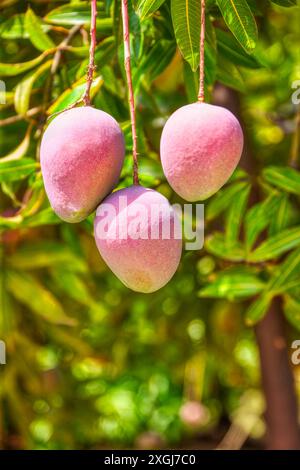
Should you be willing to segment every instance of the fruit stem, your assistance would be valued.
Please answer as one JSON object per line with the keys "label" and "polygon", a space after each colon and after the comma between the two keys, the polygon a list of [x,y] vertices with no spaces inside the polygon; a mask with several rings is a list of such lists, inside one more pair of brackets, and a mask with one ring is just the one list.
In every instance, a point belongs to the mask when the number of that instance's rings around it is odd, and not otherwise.
{"label": "fruit stem", "polygon": [[136,126],[135,105],[133,88],[131,70],[131,62],[130,42],[129,27],[128,4],[128,0],[122,0],[122,12],[123,30],[124,52],[124,63],[126,75],[128,90],[128,97],[130,112],[132,133],[133,151],[132,149],[133,159],[133,181],[134,185],[139,185],[137,151],[137,137]]}
{"label": "fruit stem", "polygon": [[201,0],[201,20],[200,43],[200,56],[199,75],[200,73],[199,82],[199,86],[198,101],[202,104],[205,100],[205,90],[204,86],[205,70],[205,19],[205,0]]}
{"label": "fruit stem", "polygon": [[91,0],[91,17],[90,36],[91,38],[89,54],[89,62],[86,80],[86,89],[84,95],[82,99],[85,106],[90,106],[91,103],[90,92],[93,80],[93,75],[96,67],[95,64],[95,59],[96,37],[96,28],[97,6],[97,0]]}

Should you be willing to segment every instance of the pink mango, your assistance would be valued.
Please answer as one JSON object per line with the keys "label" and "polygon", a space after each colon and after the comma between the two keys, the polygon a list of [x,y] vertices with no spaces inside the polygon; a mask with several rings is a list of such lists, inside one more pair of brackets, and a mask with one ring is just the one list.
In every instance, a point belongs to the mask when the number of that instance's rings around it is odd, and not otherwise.
{"label": "pink mango", "polygon": [[183,199],[193,202],[206,199],[218,191],[228,180],[239,162],[243,148],[243,132],[237,119],[230,111],[222,107],[204,103],[195,103],[181,107],[173,113],[166,123],[162,132],[160,148],[162,166],[167,179],[170,185]]}
{"label": "pink mango", "polygon": [[117,191],[108,196],[97,209],[94,227],[96,243],[102,257],[114,274],[128,287],[136,292],[151,293],[163,287],[173,276],[180,262],[182,247],[182,243],[179,219],[168,201],[163,195],[151,189],[147,189],[141,186],[132,186]]}
{"label": "pink mango", "polygon": [[64,112],[59,115],[49,124],[42,138],[40,153],[41,165],[45,187],[51,206],[60,218],[68,222],[79,222],[88,216],[108,193],[117,185],[120,175],[125,153],[124,137],[118,124],[113,117],[102,111],[89,107],[77,107]]}

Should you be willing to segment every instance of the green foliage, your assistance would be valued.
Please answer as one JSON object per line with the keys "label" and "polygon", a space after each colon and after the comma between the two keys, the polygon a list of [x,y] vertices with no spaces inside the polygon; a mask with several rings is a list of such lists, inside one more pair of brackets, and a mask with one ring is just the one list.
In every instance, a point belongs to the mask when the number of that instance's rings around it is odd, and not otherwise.
{"label": "green foliage", "polygon": [[[6,341],[9,358],[0,375],[0,432],[4,447],[31,448],[88,448],[109,445],[140,445],[142,439],[156,438],[155,446],[174,445],[184,439],[205,433],[212,435],[222,417],[233,419],[246,390],[259,388],[258,356],[251,326],[263,318],[275,296],[280,297],[291,334],[300,329],[300,220],[299,213],[300,179],[295,120],[296,110],[290,99],[292,82],[297,79],[299,11],[295,1],[207,1],[207,38],[205,51],[207,99],[217,101],[238,113],[245,130],[247,149],[242,164],[224,187],[205,203],[205,247],[200,251],[184,253],[180,269],[171,283],[158,293],[146,296],[129,292],[107,269],[96,250],[93,238],[93,215],[79,225],[64,224],[52,211],[46,198],[39,166],[39,147],[42,133],[51,115],[64,109],[83,95],[88,58],[89,1],[29,2],[10,1],[0,5],[1,25],[0,75],[7,85],[6,104],[1,106],[0,211],[1,262],[0,277],[0,338]],[[200,0],[141,0],[130,3],[130,16],[133,78],[136,101],[140,175],[142,184],[155,188],[176,203],[178,199],[164,179],[159,158],[159,139],[164,122],[175,109],[196,99],[198,88],[200,16]],[[120,124],[125,134],[127,155],[121,177],[120,188],[132,183],[130,120],[125,82],[119,0],[98,2],[96,68],[91,94],[94,106],[112,114]],[[196,429],[188,427],[179,413],[184,402],[199,400],[207,412],[208,420]],[[260,437],[261,425],[252,434]],[[289,166],[292,153],[294,167]]]}
{"label": "green foliage", "polygon": [[166,0],[142,0],[138,2],[138,8],[141,20],[142,20],[149,16],[159,9],[164,2]]}
{"label": "green foliage", "polygon": [[217,3],[220,9],[225,22],[229,28],[245,50],[248,52],[252,52],[255,48],[257,40],[257,28],[255,20],[250,8],[246,0],[217,0]]}
{"label": "green foliage", "polygon": [[201,17],[198,0],[171,0],[171,8],[172,18],[176,40],[177,40],[178,46],[183,56],[189,63],[193,71],[196,71],[199,65],[199,48],[200,26]]}
{"label": "green foliage", "polygon": [[29,7],[25,15],[25,22],[24,27],[27,32],[32,43],[36,48],[41,51],[45,51],[54,47],[55,47],[55,44],[43,30],[39,20],[31,9]]}

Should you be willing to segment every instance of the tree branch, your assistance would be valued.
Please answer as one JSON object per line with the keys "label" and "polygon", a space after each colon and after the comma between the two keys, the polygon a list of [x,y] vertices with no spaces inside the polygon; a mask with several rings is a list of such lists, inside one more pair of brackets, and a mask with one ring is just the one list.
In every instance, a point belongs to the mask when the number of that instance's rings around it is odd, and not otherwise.
{"label": "tree branch", "polygon": [[205,101],[205,0],[201,0],[201,20],[200,43],[200,54],[199,75],[200,73],[199,80],[199,86],[198,101],[201,103]]}
{"label": "tree branch", "polygon": [[135,186],[139,184],[138,172],[137,149],[137,138],[136,125],[135,106],[134,95],[132,82],[131,69],[131,61],[129,28],[128,5],[128,0],[122,0],[122,11],[123,29],[124,51],[124,63],[126,74],[128,89],[128,98],[130,110],[131,124],[132,129],[133,151],[133,182]]}

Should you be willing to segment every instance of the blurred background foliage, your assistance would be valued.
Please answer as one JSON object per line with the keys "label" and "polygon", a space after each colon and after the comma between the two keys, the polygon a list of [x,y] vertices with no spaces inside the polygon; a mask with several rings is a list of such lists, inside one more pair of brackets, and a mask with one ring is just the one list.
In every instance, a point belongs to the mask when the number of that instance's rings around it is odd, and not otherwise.
{"label": "blurred background foliage", "polygon": [[[83,93],[88,57],[89,1],[0,0],[0,75],[6,86],[6,103],[1,106],[0,214],[1,246],[1,285],[0,338],[7,343],[7,364],[0,367],[0,443],[3,448],[87,448],[104,446],[154,448],[192,444],[215,447],[228,428],[241,430],[231,447],[240,447],[249,436],[257,447],[265,434],[263,394],[260,389],[259,356],[251,325],[263,317],[274,295],[281,295],[289,325],[289,340],[300,337],[300,222],[299,211],[300,175],[298,171],[297,107],[291,100],[293,82],[300,79],[299,8],[293,0],[241,1],[239,22],[224,0],[207,1],[206,86],[207,99],[216,101],[230,89],[246,134],[249,157],[243,169],[239,168],[226,186],[205,204],[205,249],[184,253],[179,270],[171,282],[159,292],[149,295],[133,293],[123,286],[107,268],[97,252],[92,235],[93,215],[79,225],[63,224],[52,211],[45,195],[39,164],[39,144],[47,117],[75,102]],[[159,160],[159,139],[164,122],[175,109],[196,99],[198,84],[200,1],[189,0],[190,16],[186,18],[181,0],[135,0],[130,6],[130,16],[133,75],[137,109],[141,184],[157,188],[173,202],[179,202],[164,179]],[[121,125],[126,137],[127,155],[120,183],[121,187],[131,184],[131,137],[123,65],[122,33],[119,0],[98,1],[96,72],[92,92],[94,106],[113,115]],[[300,392],[300,368],[294,369],[298,396]],[[253,191],[259,191],[260,200],[248,205]],[[187,39],[187,24],[194,36]]]}

